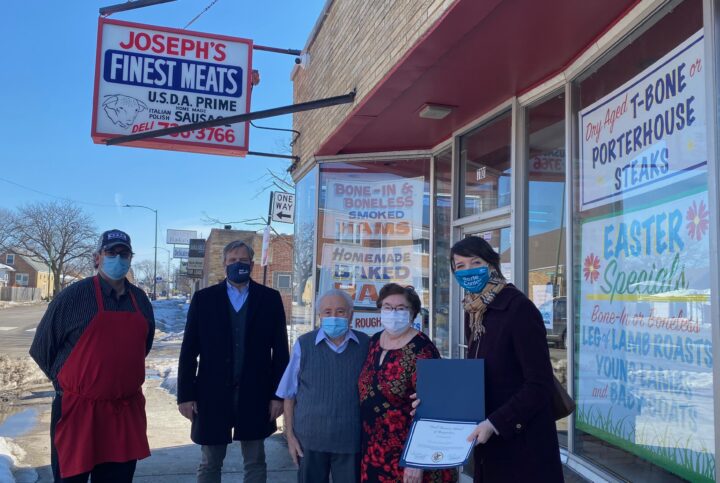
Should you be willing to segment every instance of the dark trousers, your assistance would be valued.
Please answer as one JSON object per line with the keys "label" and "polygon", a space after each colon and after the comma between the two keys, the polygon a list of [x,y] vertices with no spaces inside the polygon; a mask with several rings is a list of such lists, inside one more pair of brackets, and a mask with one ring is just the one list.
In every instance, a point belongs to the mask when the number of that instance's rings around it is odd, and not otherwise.
{"label": "dark trousers", "polygon": [[304,456],[299,460],[298,479],[298,483],[329,483],[329,477],[331,473],[333,482],[344,483],[356,483],[360,481],[359,475],[360,461],[360,453],[347,454],[311,451],[307,449],[303,451]]}
{"label": "dark trousers", "polygon": [[133,479],[136,466],[137,460],[133,460],[121,463],[113,463],[113,462],[98,464],[89,472],[66,478],[60,477],[60,471],[57,452],[54,441],[55,431],[55,427],[61,416],[61,406],[62,398],[58,393],[54,399],[52,404],[50,428],[51,450],[51,465],[55,483],[86,483],[89,478],[92,483],[131,483]]}

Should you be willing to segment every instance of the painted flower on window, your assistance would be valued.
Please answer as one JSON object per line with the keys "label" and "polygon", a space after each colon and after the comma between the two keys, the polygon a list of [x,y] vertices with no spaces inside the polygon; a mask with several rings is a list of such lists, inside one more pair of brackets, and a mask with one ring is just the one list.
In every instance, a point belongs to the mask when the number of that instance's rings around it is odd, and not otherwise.
{"label": "painted flower on window", "polygon": [[599,277],[600,259],[592,253],[585,258],[583,270],[585,280],[594,283]]}
{"label": "painted flower on window", "polygon": [[709,212],[703,200],[701,200],[699,205],[694,201],[687,211],[686,215],[688,235],[699,242],[709,229]]}

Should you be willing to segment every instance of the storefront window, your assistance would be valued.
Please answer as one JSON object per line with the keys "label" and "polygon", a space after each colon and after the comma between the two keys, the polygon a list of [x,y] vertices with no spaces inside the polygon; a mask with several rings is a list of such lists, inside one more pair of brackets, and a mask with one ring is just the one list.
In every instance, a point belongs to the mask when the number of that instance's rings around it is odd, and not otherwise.
{"label": "storefront window", "polygon": [[290,338],[292,343],[302,334],[312,330],[314,319],[314,295],[313,258],[314,242],[317,229],[316,220],[317,184],[317,167],[303,177],[296,185],[296,202],[293,262],[292,291],[292,316]]}
{"label": "storefront window", "polygon": [[[565,114],[565,96],[561,94],[528,109],[528,163],[529,197],[528,225],[529,229],[528,266],[528,295],[541,312],[545,325],[552,363],[555,375],[567,389],[567,318],[565,232]],[[561,444],[567,445],[568,419],[558,420],[558,428]]]}
{"label": "storefront window", "polygon": [[460,204],[461,217],[483,213],[500,207],[509,206],[511,201],[511,112],[508,111],[460,138],[460,148],[461,176],[460,185],[462,189],[461,198],[465,201]]}
{"label": "storefront window", "polygon": [[576,432],[576,451],[630,481],[715,481],[712,356],[710,305],[718,302],[710,287],[706,128],[702,1],[684,1],[643,33],[629,40],[622,51],[579,83],[580,105],[577,177],[575,181],[573,254],[575,307]]}
{"label": "storefront window", "polygon": [[320,166],[319,236],[317,258],[317,284],[319,294],[333,287],[346,290],[354,300],[355,310],[352,328],[371,334],[381,330],[379,314],[376,304],[379,291],[386,284],[392,282],[415,287],[424,308],[414,322],[415,327],[429,334],[430,192],[429,188],[430,158],[416,159],[389,159],[380,161],[347,163],[327,162]]}
{"label": "storefront window", "polygon": [[435,168],[434,234],[433,267],[434,280],[432,285],[433,295],[433,304],[432,311],[433,329],[432,338],[442,357],[449,358],[450,354],[449,334],[450,326],[449,316],[450,310],[450,304],[449,291],[451,272],[449,260],[450,249],[452,214],[452,185],[451,181],[452,167],[452,149],[448,148],[437,155],[434,160]]}

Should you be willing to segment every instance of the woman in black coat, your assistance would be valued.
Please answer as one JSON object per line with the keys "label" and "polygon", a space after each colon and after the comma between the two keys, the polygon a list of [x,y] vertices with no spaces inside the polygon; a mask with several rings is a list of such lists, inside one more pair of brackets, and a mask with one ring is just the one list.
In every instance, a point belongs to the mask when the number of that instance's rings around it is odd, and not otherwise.
{"label": "woman in black coat", "polygon": [[511,482],[564,482],[556,429],[551,404],[554,383],[544,324],[540,312],[526,296],[503,278],[500,268],[500,257],[484,239],[472,236],[459,241],[451,249],[451,268],[458,282],[467,292],[463,300],[469,358],[485,359],[485,399],[487,419],[479,424],[468,439],[476,438],[474,483]]}

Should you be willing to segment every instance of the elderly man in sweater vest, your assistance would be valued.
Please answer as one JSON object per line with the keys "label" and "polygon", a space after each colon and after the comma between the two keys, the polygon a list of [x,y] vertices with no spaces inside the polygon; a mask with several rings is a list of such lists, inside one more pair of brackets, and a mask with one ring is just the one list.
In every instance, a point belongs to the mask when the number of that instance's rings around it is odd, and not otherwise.
{"label": "elderly man in sweater vest", "polygon": [[282,378],[276,395],[284,399],[285,426],[290,455],[299,468],[298,482],[327,483],[332,472],[333,482],[354,483],[359,481],[359,463],[361,427],[359,411],[358,377],[367,354],[369,338],[366,334],[349,329],[352,313],[353,301],[346,292],[334,288],[320,295],[317,302],[320,328],[301,336],[294,345],[290,362]]}

